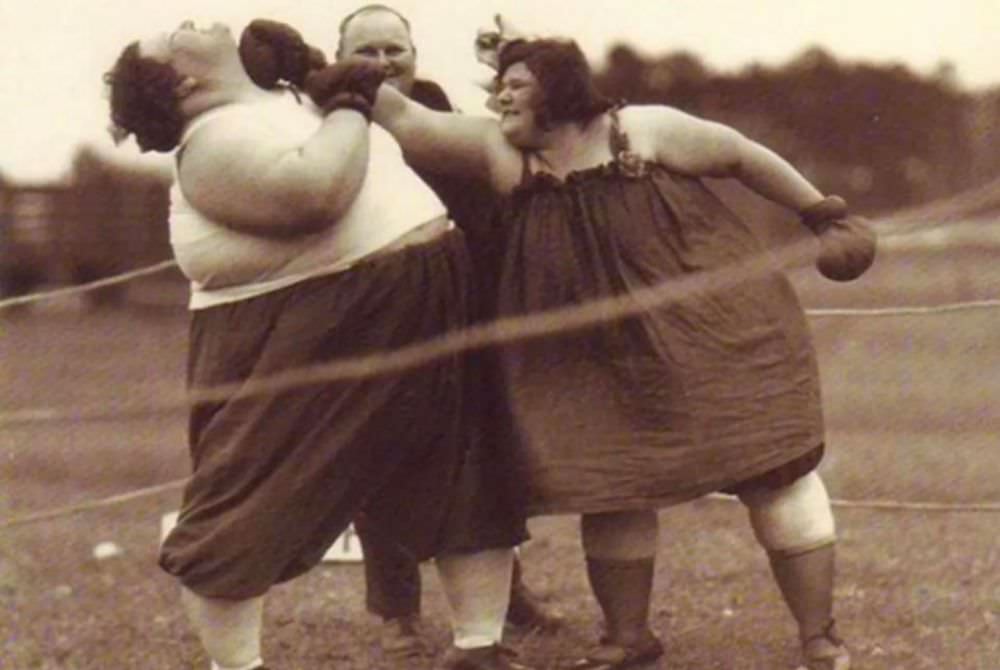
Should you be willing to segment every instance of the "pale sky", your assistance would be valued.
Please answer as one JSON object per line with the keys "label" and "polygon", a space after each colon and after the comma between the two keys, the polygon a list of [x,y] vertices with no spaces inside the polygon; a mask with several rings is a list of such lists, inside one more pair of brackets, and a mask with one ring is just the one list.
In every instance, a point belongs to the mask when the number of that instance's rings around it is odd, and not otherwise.
{"label": "pale sky", "polygon": [[[470,54],[476,27],[487,25],[495,11],[532,32],[575,37],[594,62],[599,63],[611,43],[626,42],[645,55],[657,55],[680,49],[694,51],[710,68],[732,71],[754,61],[778,66],[813,44],[824,47],[841,60],[904,64],[923,75],[934,71],[943,60],[956,65],[960,85],[973,90],[1000,85],[1000,0],[488,0],[480,3],[457,0],[387,0],[411,19],[423,75],[437,78],[467,112],[481,103],[472,82],[485,73]],[[100,77],[128,42],[190,19],[205,25],[219,20],[230,25],[236,35],[251,18],[267,17],[290,22],[312,43],[332,54],[338,19],[365,1],[315,0],[0,0],[0,133],[0,172],[8,179],[27,182],[57,179],[65,174],[75,147],[82,142],[127,161],[155,164],[140,157],[134,146],[114,147],[106,133],[107,110]]]}

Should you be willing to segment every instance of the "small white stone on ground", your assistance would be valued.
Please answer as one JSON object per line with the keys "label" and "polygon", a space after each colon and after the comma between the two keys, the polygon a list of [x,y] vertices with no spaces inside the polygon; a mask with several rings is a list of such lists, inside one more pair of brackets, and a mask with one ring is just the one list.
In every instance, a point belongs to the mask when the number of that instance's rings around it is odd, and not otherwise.
{"label": "small white stone on ground", "polygon": [[115,543],[110,541],[103,541],[94,546],[93,551],[94,558],[98,560],[103,560],[115,557],[121,555],[123,552],[122,548]]}

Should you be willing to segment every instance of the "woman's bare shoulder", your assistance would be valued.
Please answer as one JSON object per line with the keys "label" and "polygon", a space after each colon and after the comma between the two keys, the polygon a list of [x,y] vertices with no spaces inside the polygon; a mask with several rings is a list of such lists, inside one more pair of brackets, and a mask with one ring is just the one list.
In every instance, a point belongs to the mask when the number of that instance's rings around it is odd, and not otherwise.
{"label": "woman's bare shoulder", "polygon": [[698,117],[676,108],[665,105],[640,105],[622,109],[622,127],[631,139],[633,150],[641,156],[683,173],[697,175],[714,175],[724,170],[731,164],[741,137],[736,131],[726,125]]}
{"label": "woman's bare shoulder", "polygon": [[661,160],[661,147],[683,134],[690,118],[683,112],[670,106],[646,104],[648,105],[628,105],[618,110],[620,127],[629,140],[632,152],[646,160],[657,162]]}
{"label": "woman's bare shoulder", "polygon": [[666,132],[681,131],[699,123],[700,119],[677,108],[662,104],[645,104],[641,105],[628,105],[620,109],[618,113],[622,123],[626,130],[631,129],[661,133]]}

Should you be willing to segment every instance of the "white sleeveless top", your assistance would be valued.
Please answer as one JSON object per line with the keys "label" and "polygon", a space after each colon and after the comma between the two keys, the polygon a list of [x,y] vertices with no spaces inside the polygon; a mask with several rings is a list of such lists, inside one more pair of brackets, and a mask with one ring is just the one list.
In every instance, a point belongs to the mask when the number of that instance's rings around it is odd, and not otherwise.
{"label": "white sleeveless top", "polygon": [[[429,187],[404,163],[400,147],[386,131],[374,125],[370,129],[369,163],[366,178],[356,199],[342,217],[320,232],[280,239],[239,232],[208,219],[193,207],[181,191],[175,160],[175,176],[170,195],[169,238],[179,267],[191,283],[190,309],[200,309],[254,297],[317,276],[346,270],[358,261],[387,246],[420,225],[447,213],[444,206]],[[318,129],[322,119],[310,102],[299,103],[289,92],[259,103],[227,105],[202,115],[184,130],[181,148],[196,130],[210,123],[246,124],[250,143],[264,131],[287,137],[291,146],[301,144]]]}

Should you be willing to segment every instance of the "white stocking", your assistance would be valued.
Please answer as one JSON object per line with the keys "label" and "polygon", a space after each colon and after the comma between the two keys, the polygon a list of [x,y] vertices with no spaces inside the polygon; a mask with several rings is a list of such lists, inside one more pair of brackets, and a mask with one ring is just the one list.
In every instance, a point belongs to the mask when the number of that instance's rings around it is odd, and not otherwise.
{"label": "white stocking", "polygon": [[498,644],[501,640],[509,602],[514,551],[510,547],[472,553],[454,554],[438,557],[435,561],[438,573],[451,613],[454,644],[457,648],[468,649]]}
{"label": "white stocking", "polygon": [[260,666],[261,650],[260,644],[263,610],[263,596],[242,600],[233,600],[205,598],[182,586],[182,603],[186,612],[215,668],[238,670]]}

